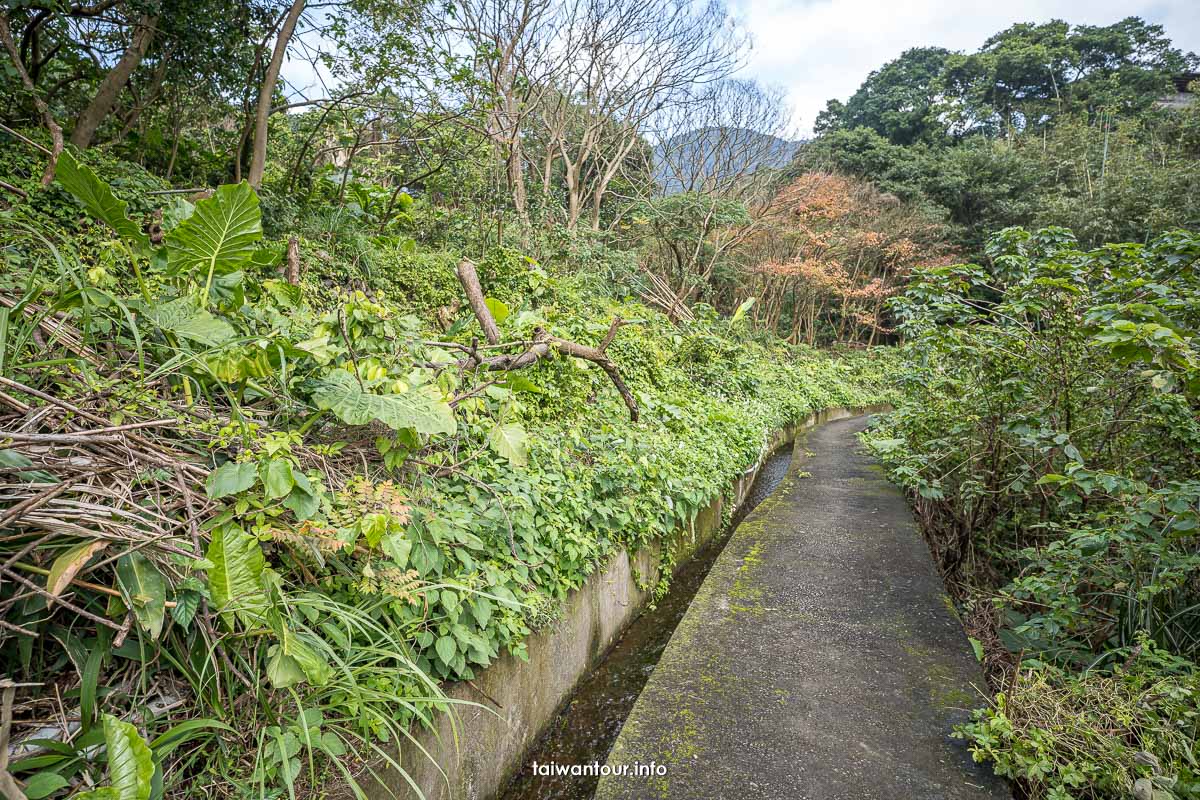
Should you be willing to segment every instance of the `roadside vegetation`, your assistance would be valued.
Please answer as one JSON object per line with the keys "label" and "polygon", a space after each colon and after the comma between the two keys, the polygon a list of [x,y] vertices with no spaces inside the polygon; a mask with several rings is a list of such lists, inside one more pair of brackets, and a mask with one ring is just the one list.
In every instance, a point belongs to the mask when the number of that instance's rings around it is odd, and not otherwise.
{"label": "roadside vegetation", "polygon": [[831,103],[809,158],[828,159],[902,197],[937,210],[967,264],[926,262],[912,271],[902,292],[888,303],[903,341],[902,402],[867,439],[897,482],[906,488],[996,696],[956,733],[1028,798],[1200,798],[1200,671],[1200,559],[1198,527],[1196,308],[1200,171],[1198,106],[1163,107],[1197,66],[1154,27],[1129,19],[1111,27],[1020,24],[991,38],[976,54],[914,49],[874,73],[847,104]]}
{"label": "roadside vegetation", "polygon": [[[678,537],[761,455],[770,432],[827,406],[897,405],[870,441],[913,503],[998,694],[960,734],[1031,798],[1197,798],[1198,646],[1195,326],[1198,108],[1154,105],[1195,62],[1140,19],[1105,27],[1016,26],[971,55],[915,50],[875,73],[847,104],[831,103],[814,141],[797,144],[779,93],[734,76],[747,42],[721,4],[469,1],[455,6],[387,1],[10,3],[0,16],[5,81],[0,87],[0,655],[4,794],[18,799],[301,798],[362,789],[416,728],[453,709],[441,687],[524,651],[531,632],[553,624],[563,599],[620,550],[662,545],[657,574],[639,576],[655,597],[667,590]],[[317,91],[284,80],[283,62],[309,65]]]}

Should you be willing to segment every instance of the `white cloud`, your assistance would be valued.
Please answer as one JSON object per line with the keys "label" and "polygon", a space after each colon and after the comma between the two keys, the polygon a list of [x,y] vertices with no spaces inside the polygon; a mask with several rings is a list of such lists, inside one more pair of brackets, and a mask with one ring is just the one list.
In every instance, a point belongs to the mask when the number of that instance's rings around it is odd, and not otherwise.
{"label": "white cloud", "polygon": [[847,99],[871,71],[913,46],[940,46],[955,50],[974,51],[991,35],[1017,22],[1042,22],[1057,18],[1076,24],[1110,24],[1128,16],[1140,16],[1150,22],[1162,24],[1176,46],[1186,51],[1200,51],[1200,18],[1194,0],[1091,0],[1085,5],[1076,0],[906,0],[733,0],[733,10],[756,40],[743,74],[785,89],[794,108],[796,128],[808,134],[816,116],[831,98]]}

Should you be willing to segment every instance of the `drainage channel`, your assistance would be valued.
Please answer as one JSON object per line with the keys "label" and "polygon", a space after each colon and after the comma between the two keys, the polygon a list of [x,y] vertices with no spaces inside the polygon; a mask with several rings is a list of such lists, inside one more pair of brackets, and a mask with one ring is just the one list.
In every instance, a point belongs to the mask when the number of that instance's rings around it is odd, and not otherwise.
{"label": "drainage channel", "polygon": [[626,630],[601,661],[578,686],[570,701],[549,725],[546,733],[533,747],[517,775],[498,796],[499,800],[588,800],[594,796],[598,775],[534,775],[533,764],[565,767],[604,763],[624,722],[655,667],[672,634],[729,537],[744,517],[776,488],[786,474],[791,461],[793,447],[789,442],[767,458],[727,531],[694,556],[674,578],[670,592],[653,608],[642,613]]}

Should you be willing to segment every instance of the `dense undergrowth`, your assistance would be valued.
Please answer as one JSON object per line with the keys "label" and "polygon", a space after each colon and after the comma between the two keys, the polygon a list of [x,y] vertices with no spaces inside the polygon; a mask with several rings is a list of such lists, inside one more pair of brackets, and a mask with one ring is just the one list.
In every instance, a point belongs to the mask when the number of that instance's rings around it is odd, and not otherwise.
{"label": "dense undergrowth", "polygon": [[589,270],[539,263],[513,249],[492,247],[478,261],[489,306],[511,351],[520,353],[542,329],[583,343],[603,340],[615,315],[624,320],[608,350],[642,410],[635,424],[603,371],[564,355],[512,373],[477,369],[479,325],[462,303],[453,242],[431,250],[412,238],[428,211],[406,203],[400,229],[381,233],[367,221],[371,189],[337,221],[310,216],[296,223],[301,280],[296,286],[281,277],[288,228],[262,213],[272,209],[245,184],[221,186],[210,197],[186,201],[137,167],[87,153],[99,176],[69,152],[59,159],[57,183],[41,190],[12,150],[2,155],[9,180],[24,185],[30,200],[0,212],[3,234],[0,328],[4,508],[3,672],[23,682],[13,710],[14,738],[34,737],[9,767],[32,800],[91,789],[96,797],[297,797],[337,783],[357,788],[367,764],[387,762],[409,726],[447,709],[438,684],[468,678],[506,652],[522,657],[529,632],[553,621],[559,602],[617,550],[667,542],[760,456],[769,432],[825,406],[890,402],[897,359],[885,348],[833,355],[787,345],[698,305],[694,321],[677,326]]}
{"label": "dense undergrowth", "polygon": [[1031,232],[1009,228],[991,239],[986,265],[920,269],[894,308],[905,327],[904,400],[869,440],[897,481],[909,489],[920,519],[1000,693],[960,731],[975,752],[1032,798],[1137,798],[1141,800],[1200,797],[1200,670],[1200,477],[1196,330],[1200,238],[1188,232],[1169,233],[1147,245],[1117,244],[1084,251],[1063,228]]}

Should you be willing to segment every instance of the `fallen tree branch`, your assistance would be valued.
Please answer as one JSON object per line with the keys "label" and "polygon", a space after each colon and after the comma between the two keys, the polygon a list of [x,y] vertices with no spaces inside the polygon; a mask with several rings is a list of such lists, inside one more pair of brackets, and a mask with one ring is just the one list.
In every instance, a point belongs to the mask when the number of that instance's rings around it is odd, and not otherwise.
{"label": "fallen tree branch", "polygon": [[16,186],[8,183],[4,181],[0,181],[0,188],[4,189],[19,196],[23,199],[28,199],[28,193]]}
{"label": "fallen tree branch", "polygon": [[486,339],[489,345],[497,345],[500,341],[499,328],[486,304],[486,300],[480,284],[475,264],[468,259],[464,258],[459,262],[456,271],[460,282],[465,292],[470,306],[482,328]]}
{"label": "fallen tree branch", "polygon": [[[531,366],[544,358],[550,357],[557,352],[594,363],[608,375],[629,410],[631,420],[635,422],[639,419],[638,405],[630,390],[621,377],[618,368],[606,352],[625,320],[615,316],[599,346],[593,347],[551,335],[540,328],[535,329],[533,337],[526,345],[524,351],[481,358],[472,345],[468,357],[457,362],[459,369],[482,369],[492,371],[510,371]],[[486,302],[475,266],[470,260],[463,258],[456,271],[469,303],[491,346],[500,346],[499,328]]]}

